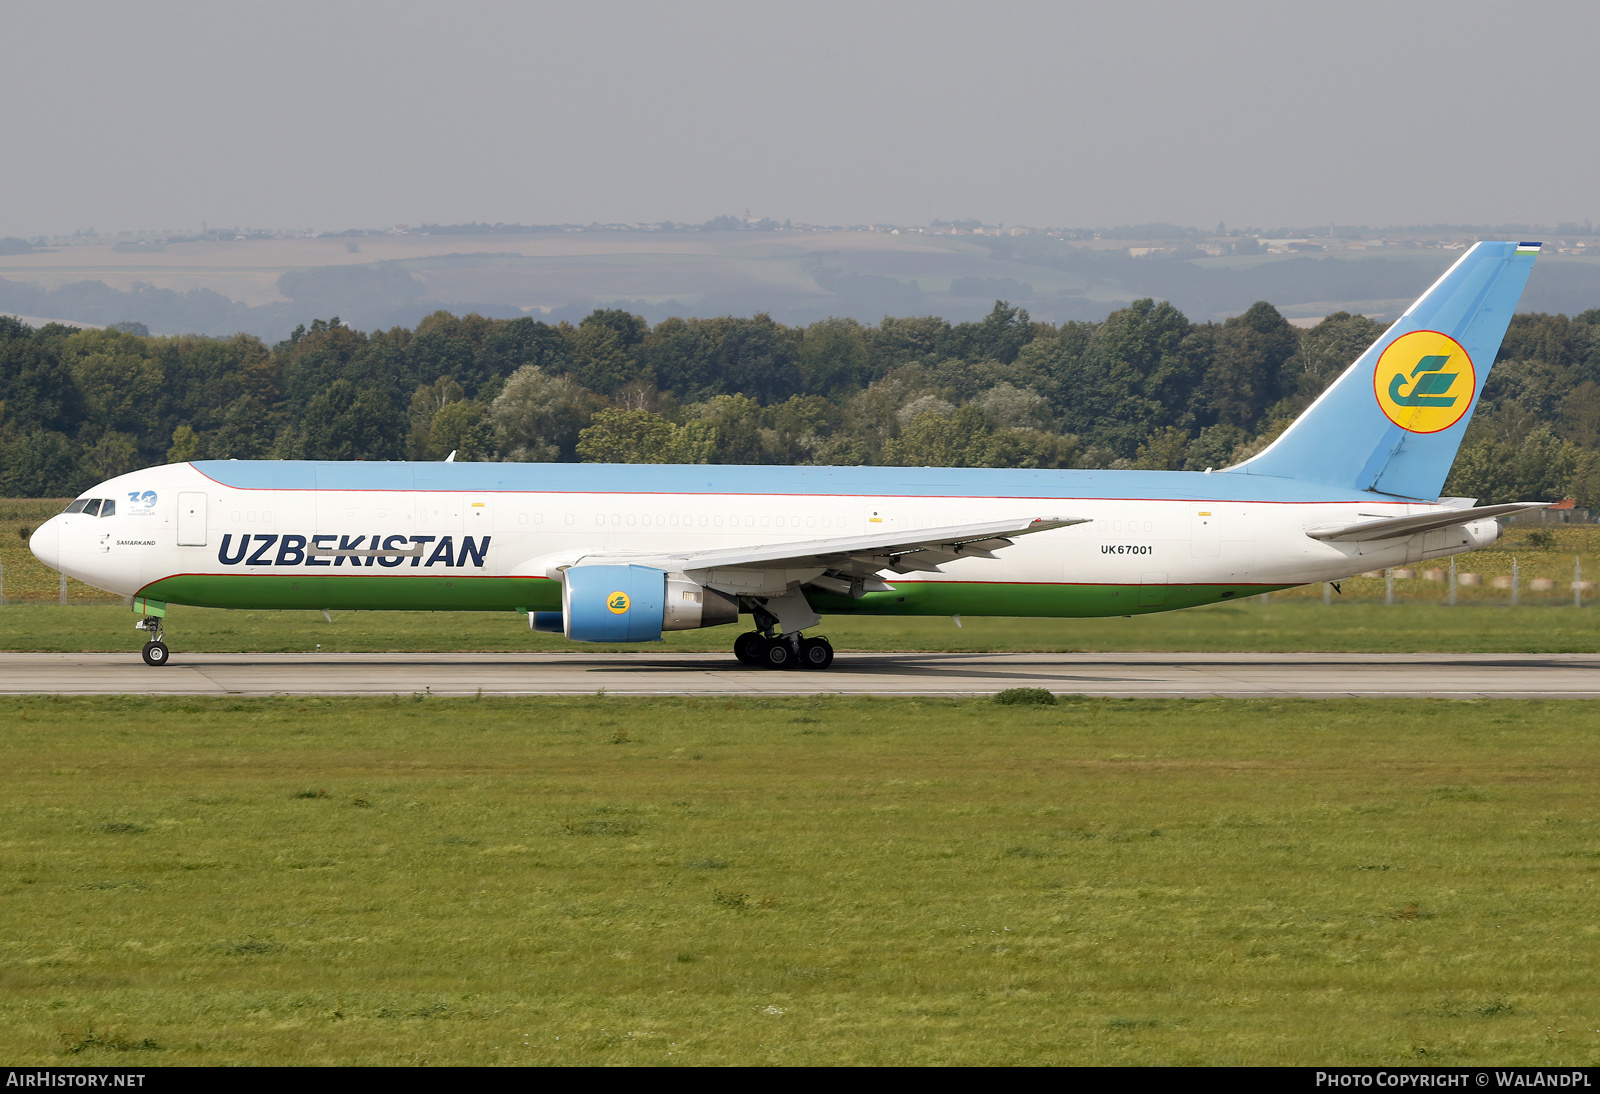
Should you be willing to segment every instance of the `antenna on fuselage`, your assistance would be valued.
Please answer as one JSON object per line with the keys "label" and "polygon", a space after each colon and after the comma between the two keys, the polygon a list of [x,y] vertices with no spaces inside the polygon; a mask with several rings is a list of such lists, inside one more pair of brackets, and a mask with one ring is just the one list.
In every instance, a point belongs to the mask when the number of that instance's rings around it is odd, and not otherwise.
{"label": "antenna on fuselage", "polygon": [[456,454],[458,450],[453,450],[446,458],[443,462],[454,462]]}

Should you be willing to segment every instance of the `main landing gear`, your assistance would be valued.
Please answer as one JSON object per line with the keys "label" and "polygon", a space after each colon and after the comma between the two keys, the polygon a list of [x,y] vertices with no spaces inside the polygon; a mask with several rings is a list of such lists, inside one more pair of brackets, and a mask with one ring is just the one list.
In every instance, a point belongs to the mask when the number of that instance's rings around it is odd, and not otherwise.
{"label": "main landing gear", "polygon": [[150,616],[135,622],[135,629],[147,632],[150,636],[142,651],[143,660],[148,665],[155,667],[163,666],[169,663],[169,650],[163,640],[164,636],[160,617]]}
{"label": "main landing gear", "polygon": [[799,668],[825,670],[833,663],[834,651],[827,639],[822,637],[804,638],[800,634],[764,635],[755,630],[740,635],[735,641],[733,651],[737,659],[747,665],[779,669]]}

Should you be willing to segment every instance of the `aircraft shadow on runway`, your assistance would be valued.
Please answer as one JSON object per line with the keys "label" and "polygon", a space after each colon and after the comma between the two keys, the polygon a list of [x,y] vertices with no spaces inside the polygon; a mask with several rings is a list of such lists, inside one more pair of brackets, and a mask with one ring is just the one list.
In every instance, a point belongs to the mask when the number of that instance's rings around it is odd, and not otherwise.
{"label": "aircraft shadow on runway", "polygon": [[745,666],[737,662],[726,666],[684,662],[659,662],[648,664],[597,665],[586,670],[598,674],[645,674],[659,672],[686,672],[731,671],[753,672],[776,678],[785,674],[802,675],[825,686],[827,678],[837,676],[956,677],[992,680],[1013,680],[1036,683],[1081,680],[1087,682],[1149,682],[1140,677],[1126,677],[1103,674],[1087,675],[1064,675],[1045,665],[1034,671],[992,669],[968,663],[959,666],[918,664],[886,659],[869,662],[865,661],[836,659],[832,667],[824,673],[806,674],[804,669],[772,670]]}
{"label": "aircraft shadow on runway", "polygon": [[789,674],[825,685],[829,676],[923,678],[941,676],[1064,686],[1078,681],[1100,685],[1158,683],[1150,678],[1176,672],[1215,675],[1292,667],[1305,671],[1338,670],[1355,673],[1366,667],[1422,674],[1437,670],[1469,668],[1475,670],[1521,669],[1527,671],[1598,668],[1600,664],[1520,656],[1465,662],[1444,654],[1419,660],[1387,661],[1380,655],[1361,661],[1296,662],[1268,655],[1238,660],[1208,660],[1191,653],[1121,664],[1124,669],[1138,668],[1139,676],[1089,670],[1114,669],[1119,663],[1099,653],[1091,664],[1074,663],[1075,654],[1061,654],[1059,659],[997,665],[1013,654],[921,652],[917,653],[841,653],[828,671],[814,674],[799,670],[772,670],[742,665],[734,659],[703,659],[606,657],[589,654],[566,665],[559,659],[520,662],[490,654],[468,659],[398,654],[391,660],[346,660],[344,655],[326,654],[218,661],[175,659],[174,667],[199,669],[295,666],[304,670],[320,665],[345,669],[366,665],[377,671],[393,667],[471,670],[519,668],[537,672],[551,668],[600,675],[760,673],[764,679]]}

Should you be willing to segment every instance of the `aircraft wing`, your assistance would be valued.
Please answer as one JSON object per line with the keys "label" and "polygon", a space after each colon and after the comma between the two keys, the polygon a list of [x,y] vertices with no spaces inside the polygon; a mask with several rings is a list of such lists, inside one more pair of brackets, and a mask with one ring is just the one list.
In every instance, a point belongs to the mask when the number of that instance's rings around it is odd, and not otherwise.
{"label": "aircraft wing", "polygon": [[596,552],[565,560],[545,559],[540,567],[551,577],[577,562],[647,565],[686,573],[692,579],[727,592],[754,595],[780,595],[783,590],[800,583],[855,597],[893,588],[875,576],[880,573],[939,572],[939,564],[963,558],[996,558],[994,552],[1013,545],[1015,537],[1088,522],[1088,518],[1049,518],[1014,519],[919,529],[888,530],[859,535],[674,553],[638,552]]}
{"label": "aircraft wing", "polygon": [[1446,512],[1438,512],[1360,522],[1309,529],[1306,534],[1311,538],[1327,542],[1360,542],[1408,536],[1421,532],[1432,531],[1483,519],[1491,518],[1544,507],[1552,503],[1508,503],[1502,504],[1452,509]]}
{"label": "aircraft wing", "polygon": [[994,558],[993,552],[1011,545],[1015,537],[1087,522],[1088,518],[1024,518],[931,528],[887,531],[859,535],[692,552],[662,557],[684,571],[731,568],[766,568],[783,569],[820,568],[867,575],[887,568],[899,573],[936,570],[937,564],[967,557]]}
{"label": "aircraft wing", "polygon": [[872,573],[888,568],[902,574],[959,558],[994,558],[994,552],[1010,545],[1014,537],[1086,523],[1087,517],[1034,517],[1017,520],[992,520],[976,525],[950,525],[945,528],[918,528],[825,539],[805,539],[756,547],[726,547],[716,550],[700,550],[670,557],[682,569],[708,569],[714,566],[762,566],[766,568],[797,568],[811,566],[869,568]]}

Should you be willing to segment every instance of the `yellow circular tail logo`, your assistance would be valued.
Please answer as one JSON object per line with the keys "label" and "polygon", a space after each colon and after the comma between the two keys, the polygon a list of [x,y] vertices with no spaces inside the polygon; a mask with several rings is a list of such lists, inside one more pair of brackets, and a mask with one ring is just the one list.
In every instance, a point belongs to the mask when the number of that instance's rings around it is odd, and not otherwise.
{"label": "yellow circular tail logo", "polygon": [[630,606],[630,598],[623,591],[616,591],[608,595],[606,603],[607,607],[613,614],[625,614]]}
{"label": "yellow circular tail logo", "polygon": [[1438,433],[1456,424],[1470,408],[1476,388],[1475,369],[1464,347],[1447,335],[1432,331],[1415,331],[1399,337],[1384,350],[1377,364],[1374,377],[1375,394],[1380,407],[1391,422],[1412,433]]}

